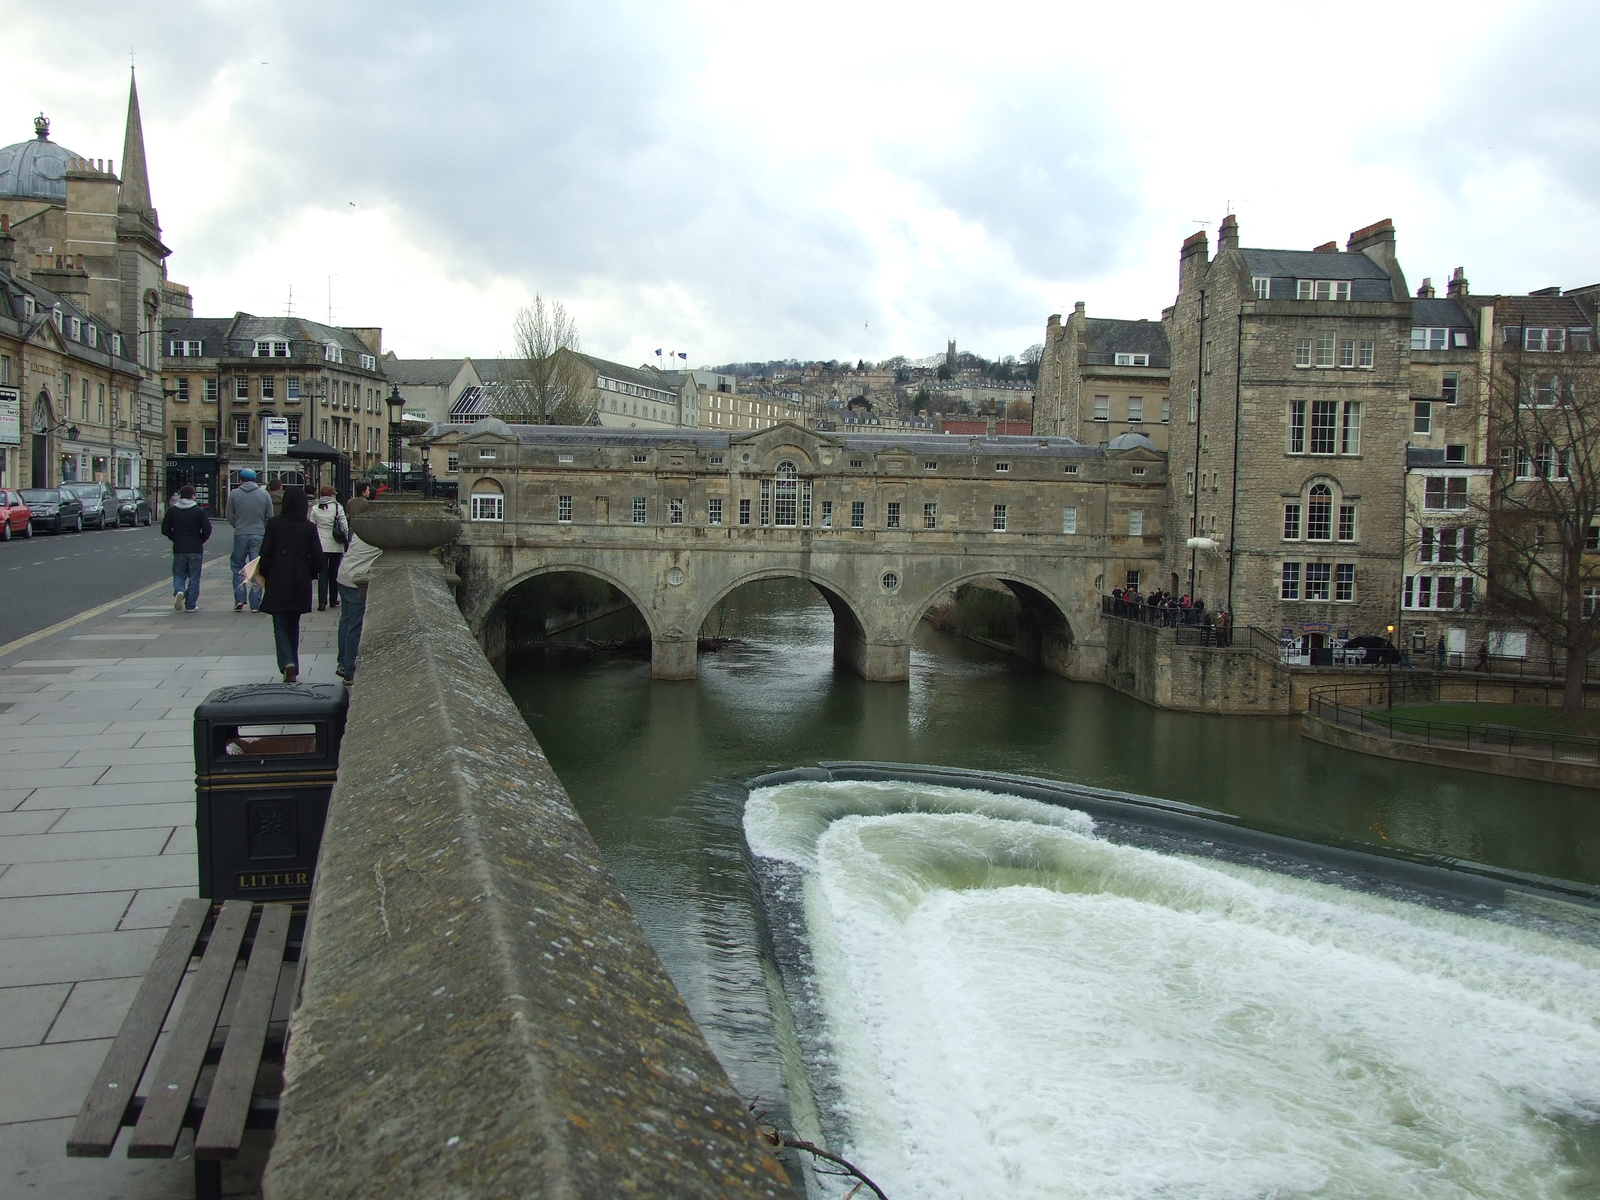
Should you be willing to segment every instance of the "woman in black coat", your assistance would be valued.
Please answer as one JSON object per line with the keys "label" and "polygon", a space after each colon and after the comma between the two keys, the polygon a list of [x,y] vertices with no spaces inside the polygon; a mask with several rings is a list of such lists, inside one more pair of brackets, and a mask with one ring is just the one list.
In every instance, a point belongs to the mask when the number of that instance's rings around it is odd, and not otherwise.
{"label": "woman in black coat", "polygon": [[312,582],[323,569],[325,559],[316,527],[308,518],[308,500],[303,487],[285,487],[282,514],[268,520],[260,550],[258,571],[266,580],[261,610],[272,615],[278,666],[286,683],[294,683],[298,675],[298,648],[300,616],[312,609]]}

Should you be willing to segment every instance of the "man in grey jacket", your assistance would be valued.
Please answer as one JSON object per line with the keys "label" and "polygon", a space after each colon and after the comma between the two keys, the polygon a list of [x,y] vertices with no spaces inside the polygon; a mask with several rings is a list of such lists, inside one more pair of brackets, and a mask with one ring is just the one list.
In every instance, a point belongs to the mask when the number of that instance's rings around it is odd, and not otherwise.
{"label": "man in grey jacket", "polygon": [[236,612],[245,610],[247,601],[252,612],[259,612],[263,594],[260,584],[253,582],[247,586],[242,575],[246,563],[258,556],[267,520],[274,514],[270,495],[257,484],[255,471],[247,468],[239,472],[240,484],[229,493],[227,515],[233,527],[234,537],[230,559]]}

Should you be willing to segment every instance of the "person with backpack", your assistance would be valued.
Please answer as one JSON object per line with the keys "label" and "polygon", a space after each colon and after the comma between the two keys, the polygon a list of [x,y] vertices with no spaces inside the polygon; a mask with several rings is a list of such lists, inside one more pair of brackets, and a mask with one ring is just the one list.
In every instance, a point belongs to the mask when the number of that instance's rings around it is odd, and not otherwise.
{"label": "person with backpack", "polygon": [[162,524],[162,532],[173,544],[173,575],[174,611],[197,612],[204,547],[212,531],[210,519],[204,508],[195,501],[195,487],[186,484],[179,489],[178,496],[169,507]]}
{"label": "person with backpack", "polygon": [[339,504],[333,487],[325,484],[320,490],[319,499],[310,512],[310,517],[317,530],[325,564],[317,579],[318,611],[324,611],[330,606],[337,608],[341,602],[337,581],[342,556],[350,538],[347,516],[344,507]]}

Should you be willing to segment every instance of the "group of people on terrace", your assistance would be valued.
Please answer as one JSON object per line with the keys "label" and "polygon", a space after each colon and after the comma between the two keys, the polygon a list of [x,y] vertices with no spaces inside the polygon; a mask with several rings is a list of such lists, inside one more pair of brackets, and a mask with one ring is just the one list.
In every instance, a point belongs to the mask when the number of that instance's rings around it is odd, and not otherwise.
{"label": "group of people on terrace", "polygon": [[1180,596],[1160,589],[1145,594],[1134,588],[1114,588],[1106,602],[1107,611],[1117,616],[1172,628],[1183,626],[1198,626],[1205,631],[1206,642],[1221,646],[1229,644],[1231,621],[1228,612],[1208,610],[1203,599],[1184,594]]}

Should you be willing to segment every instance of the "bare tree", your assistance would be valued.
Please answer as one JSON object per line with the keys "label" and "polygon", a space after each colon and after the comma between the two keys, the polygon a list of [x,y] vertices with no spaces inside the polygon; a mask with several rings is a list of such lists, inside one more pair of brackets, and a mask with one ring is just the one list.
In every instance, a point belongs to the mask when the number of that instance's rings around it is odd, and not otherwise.
{"label": "bare tree", "polygon": [[592,424],[597,411],[593,372],[579,355],[579,340],[575,323],[560,300],[547,303],[537,294],[532,305],[518,310],[513,329],[516,351],[510,376],[490,392],[490,408],[494,416],[513,424],[544,424],[579,425]]}
{"label": "bare tree", "polygon": [[1563,713],[1576,716],[1584,710],[1583,688],[1588,657],[1600,643],[1600,553],[1593,539],[1600,516],[1600,371],[1590,354],[1539,355],[1512,353],[1499,365],[1490,390],[1491,426],[1497,433],[1499,459],[1489,503],[1488,595],[1494,612],[1524,624],[1565,655]]}

